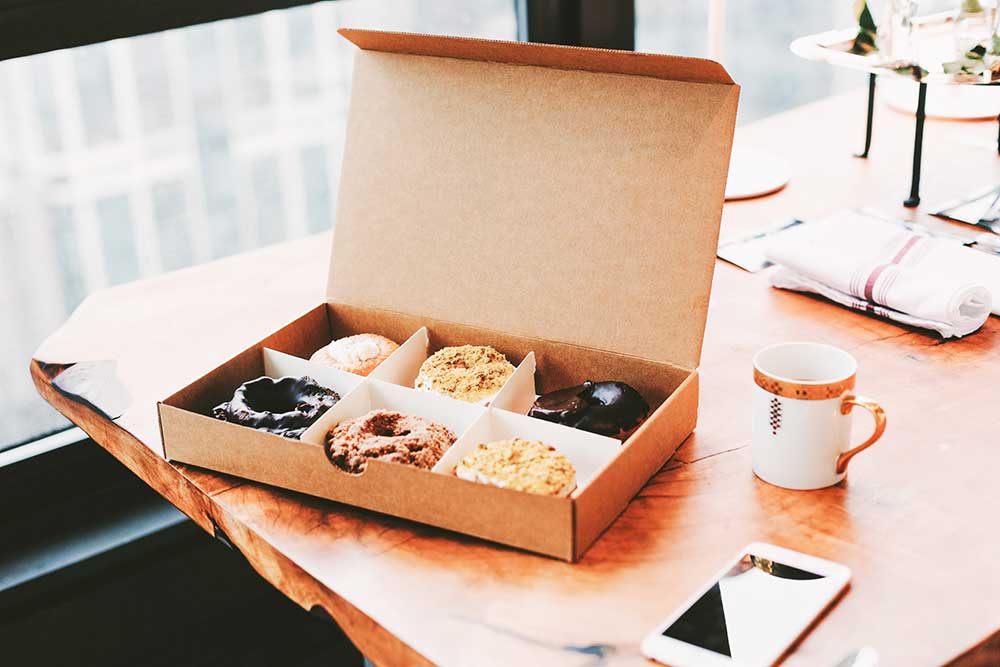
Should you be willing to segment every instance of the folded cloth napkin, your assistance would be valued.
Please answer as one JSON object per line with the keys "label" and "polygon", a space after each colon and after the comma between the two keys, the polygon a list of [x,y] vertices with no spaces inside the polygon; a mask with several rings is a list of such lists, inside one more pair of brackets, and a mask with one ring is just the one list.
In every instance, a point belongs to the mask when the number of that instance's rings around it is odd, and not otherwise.
{"label": "folded cloth napkin", "polygon": [[766,250],[766,257],[780,267],[771,275],[771,284],[780,288],[816,293],[843,305],[913,326],[935,330],[943,337],[960,337],[977,330],[987,319],[993,306],[990,285],[1000,290],[1000,259],[962,246],[956,242],[919,235],[898,225],[856,212],[841,212],[819,221],[798,226],[778,235]]}

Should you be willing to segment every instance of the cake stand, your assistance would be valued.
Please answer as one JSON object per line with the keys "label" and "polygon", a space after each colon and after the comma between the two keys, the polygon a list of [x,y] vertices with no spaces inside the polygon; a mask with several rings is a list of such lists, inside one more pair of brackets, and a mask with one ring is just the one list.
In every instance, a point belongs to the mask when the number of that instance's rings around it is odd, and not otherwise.
{"label": "cake stand", "polygon": [[[856,27],[804,36],[793,41],[790,46],[792,52],[803,58],[827,63],[831,65],[865,72],[869,74],[866,129],[863,151],[855,155],[860,158],[867,158],[872,144],[874,101],[877,78],[881,76],[909,79],[918,83],[910,193],[902,205],[913,208],[919,205],[922,144],[926,114],[928,86],[996,86],[1000,81],[993,78],[999,75],[988,70],[974,73],[945,73],[942,63],[957,60],[954,39],[954,15],[949,12],[913,18],[913,43],[919,51],[917,66],[899,69],[886,62],[878,52],[865,55],[851,53],[850,49],[857,32]],[[1000,153],[1000,132],[996,148]]]}

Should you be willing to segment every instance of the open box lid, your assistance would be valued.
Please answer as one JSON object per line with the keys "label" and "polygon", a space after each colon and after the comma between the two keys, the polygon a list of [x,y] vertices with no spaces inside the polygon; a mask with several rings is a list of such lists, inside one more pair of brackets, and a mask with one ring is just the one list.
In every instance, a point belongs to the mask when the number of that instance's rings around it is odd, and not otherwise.
{"label": "open box lid", "polygon": [[339,32],[362,49],[356,53],[327,299],[591,347],[694,368],[700,359],[739,90],[720,64],[706,60],[605,50],[345,29]]}

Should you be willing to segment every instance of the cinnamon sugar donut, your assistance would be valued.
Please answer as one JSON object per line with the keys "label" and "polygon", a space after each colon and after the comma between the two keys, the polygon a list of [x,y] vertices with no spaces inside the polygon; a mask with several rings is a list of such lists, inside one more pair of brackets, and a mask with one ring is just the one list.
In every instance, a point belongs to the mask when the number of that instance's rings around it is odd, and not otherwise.
{"label": "cinnamon sugar donut", "polygon": [[363,376],[367,376],[381,363],[391,355],[399,346],[391,340],[380,335],[368,333],[363,333],[342,338],[334,341],[318,350],[311,356],[310,360],[330,367]]}
{"label": "cinnamon sugar donut", "polygon": [[361,417],[340,422],[327,434],[325,450],[330,461],[339,468],[349,473],[356,474],[363,472],[369,460],[373,459],[431,469],[456,439],[451,430],[442,425],[422,417],[384,410],[374,410]]}

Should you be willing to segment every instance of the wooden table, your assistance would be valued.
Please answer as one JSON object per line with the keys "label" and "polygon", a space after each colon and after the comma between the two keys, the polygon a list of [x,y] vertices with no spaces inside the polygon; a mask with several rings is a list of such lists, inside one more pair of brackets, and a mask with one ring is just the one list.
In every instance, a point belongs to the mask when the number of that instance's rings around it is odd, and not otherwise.
{"label": "wooden table", "polygon": [[[46,399],[199,525],[231,542],[263,577],[304,608],[326,610],[377,665],[643,665],[637,646],[643,636],[742,545],[753,540],[770,541],[847,564],[855,573],[851,589],[784,662],[788,665],[832,665],[850,649],[869,644],[880,652],[884,665],[938,665],[967,652],[959,664],[996,664],[1000,622],[999,418],[995,388],[1000,377],[1000,327],[993,317],[980,332],[953,343],[858,314],[810,297],[773,290],[764,278],[718,262],[702,362],[701,414],[697,431],[578,564],[572,565],[163,460],[153,404],[323,298],[329,239],[315,237],[95,294],[56,335],[53,344],[68,354],[87,336],[91,355],[118,360],[118,372],[134,397],[133,408],[114,423],[57,393],[48,382],[62,367],[32,363],[32,375]],[[753,351],[769,343],[799,339],[825,341],[849,350],[860,360],[859,389],[884,403],[890,423],[884,439],[852,463],[849,483],[818,492],[794,492],[770,486],[752,476],[750,464],[750,364]],[[879,110],[877,142],[868,161],[850,157],[864,136],[864,96],[862,91],[812,104],[740,129],[742,141],[787,157],[794,167],[791,185],[775,196],[725,206],[723,235],[738,233],[788,218],[820,215],[844,206],[875,206],[902,217],[922,215],[899,207],[898,193],[909,177],[894,154],[911,146],[912,120],[888,110]],[[991,123],[927,122],[924,201],[931,204],[1000,178]],[[247,284],[260,286],[252,303]]]}

